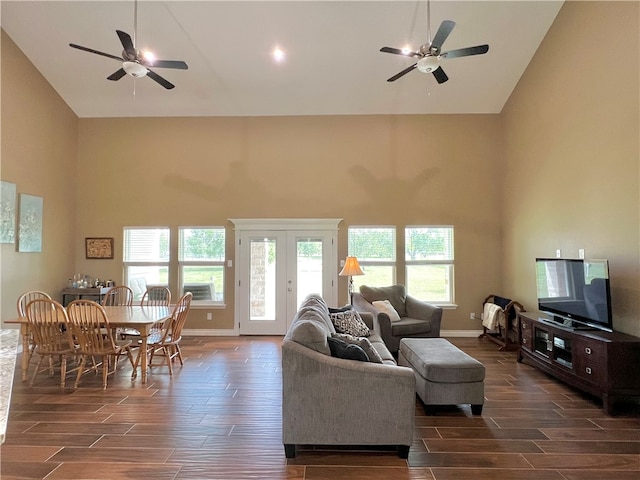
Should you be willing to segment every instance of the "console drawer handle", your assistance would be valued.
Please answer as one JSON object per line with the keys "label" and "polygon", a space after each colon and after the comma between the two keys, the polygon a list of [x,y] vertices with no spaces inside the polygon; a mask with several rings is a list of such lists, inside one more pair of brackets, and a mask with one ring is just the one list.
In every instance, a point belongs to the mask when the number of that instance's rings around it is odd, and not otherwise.
{"label": "console drawer handle", "polygon": [[592,352],[591,348],[587,347],[585,347],[585,353],[589,355],[593,353]]}
{"label": "console drawer handle", "polygon": [[592,373],[592,369],[590,367],[586,367],[585,370],[587,374],[591,375]]}

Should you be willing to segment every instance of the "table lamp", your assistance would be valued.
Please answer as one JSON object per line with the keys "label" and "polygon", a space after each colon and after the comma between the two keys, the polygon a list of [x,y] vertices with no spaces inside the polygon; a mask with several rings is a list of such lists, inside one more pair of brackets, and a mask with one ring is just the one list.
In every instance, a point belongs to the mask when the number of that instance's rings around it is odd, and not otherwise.
{"label": "table lamp", "polygon": [[352,302],[353,286],[353,276],[360,275],[364,275],[364,273],[361,269],[358,262],[356,257],[348,256],[345,261],[344,268],[340,271],[339,276],[349,276],[349,281],[348,285],[349,297],[351,304]]}

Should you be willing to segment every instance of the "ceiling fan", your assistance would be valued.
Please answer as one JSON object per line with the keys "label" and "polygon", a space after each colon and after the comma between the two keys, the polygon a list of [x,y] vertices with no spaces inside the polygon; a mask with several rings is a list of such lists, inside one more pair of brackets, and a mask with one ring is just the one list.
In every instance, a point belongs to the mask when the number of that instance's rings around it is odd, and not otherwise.
{"label": "ceiling fan", "polygon": [[488,45],[482,45],[443,52],[441,50],[443,44],[448,37],[455,26],[455,22],[448,20],[444,20],[441,24],[432,40],[431,41],[430,20],[430,2],[427,2],[427,14],[428,42],[422,45],[415,51],[408,49],[401,49],[390,47],[384,47],[379,50],[382,52],[411,57],[420,58],[417,62],[388,79],[387,82],[392,82],[402,77],[416,68],[423,73],[432,73],[438,83],[441,84],[449,80],[448,76],[445,73],[441,66],[441,60],[446,59],[483,54],[487,53],[489,49]]}
{"label": "ceiling fan", "polygon": [[[156,60],[147,52],[142,52],[135,48],[134,42],[129,34],[120,30],[115,30],[124,49],[121,57],[82,46],[76,44],[70,43],[70,47],[107,57],[122,62],[122,67],[107,78],[109,80],[116,81],[122,78],[126,73],[135,78],[147,76],[162,86],[167,89],[174,89],[174,85],[153,71],[150,67],[159,68],[181,69],[185,70],[189,68],[184,61],[164,60]],[[134,10],[134,39],[136,38],[137,22],[137,0],[136,0]]]}

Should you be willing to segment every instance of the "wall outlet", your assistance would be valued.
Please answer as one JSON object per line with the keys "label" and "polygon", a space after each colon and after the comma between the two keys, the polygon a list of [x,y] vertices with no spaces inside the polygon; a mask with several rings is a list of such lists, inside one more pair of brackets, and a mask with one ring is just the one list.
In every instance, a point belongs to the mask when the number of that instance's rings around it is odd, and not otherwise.
{"label": "wall outlet", "polygon": [[475,313],[473,312],[471,313],[470,314],[470,319],[473,320],[475,319]]}
{"label": "wall outlet", "polygon": [[578,254],[580,259],[584,259],[585,257],[585,250],[583,249],[579,249]]}
{"label": "wall outlet", "polygon": [[561,258],[562,256],[561,249],[556,249],[556,256],[557,258]]}
{"label": "wall outlet", "polygon": [[208,312],[206,317],[208,321],[209,320],[212,320],[212,313],[210,312]]}

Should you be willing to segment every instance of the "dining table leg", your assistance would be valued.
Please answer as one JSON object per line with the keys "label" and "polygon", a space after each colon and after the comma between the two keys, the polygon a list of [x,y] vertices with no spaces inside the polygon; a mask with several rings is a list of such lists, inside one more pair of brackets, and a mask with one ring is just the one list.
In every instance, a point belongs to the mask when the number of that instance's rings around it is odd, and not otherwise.
{"label": "dining table leg", "polygon": [[21,378],[23,382],[27,381],[28,375],[28,369],[30,357],[30,344],[29,340],[30,336],[28,326],[28,324],[24,323],[20,325],[20,331],[22,338],[22,345],[21,368]]}
{"label": "dining table leg", "polygon": [[141,342],[140,349],[141,347],[140,354],[141,380],[144,385],[147,381],[147,375],[148,359],[147,350],[149,330],[149,326],[145,326],[140,329]]}

